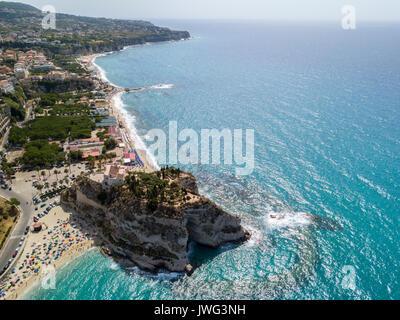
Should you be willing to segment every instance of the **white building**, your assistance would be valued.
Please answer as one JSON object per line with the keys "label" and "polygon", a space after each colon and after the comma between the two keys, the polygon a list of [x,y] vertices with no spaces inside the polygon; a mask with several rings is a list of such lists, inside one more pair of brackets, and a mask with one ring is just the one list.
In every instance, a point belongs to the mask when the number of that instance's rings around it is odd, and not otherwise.
{"label": "white building", "polygon": [[15,77],[18,79],[24,79],[28,77],[29,75],[29,73],[26,68],[16,68],[14,71]]}
{"label": "white building", "polygon": [[6,80],[2,80],[1,82],[0,80],[0,90],[1,90],[6,93],[12,93],[13,95],[14,91],[15,93],[14,86]]}
{"label": "white building", "polygon": [[125,178],[127,175],[129,171],[127,167],[116,165],[107,165],[105,170],[104,177],[104,184],[109,187],[118,185],[124,182]]}
{"label": "white building", "polygon": [[51,71],[53,72],[49,72],[51,73],[47,75],[47,78],[50,80],[65,80],[66,78],[66,73],[62,71]]}

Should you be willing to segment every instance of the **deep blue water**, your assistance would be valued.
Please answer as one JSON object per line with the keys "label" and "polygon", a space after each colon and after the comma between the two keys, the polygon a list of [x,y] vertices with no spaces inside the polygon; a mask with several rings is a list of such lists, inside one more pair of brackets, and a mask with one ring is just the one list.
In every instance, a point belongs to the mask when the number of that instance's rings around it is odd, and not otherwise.
{"label": "deep blue water", "polygon": [[[33,299],[186,299],[213,298],[284,299],[400,299],[399,247],[400,201],[400,25],[359,25],[356,31],[342,31],[339,26],[325,24],[279,24],[232,22],[217,22],[161,21],[160,24],[190,31],[194,40],[138,46],[97,59],[96,63],[104,69],[112,83],[125,87],[140,87],[161,84],[173,84],[170,89],[151,89],[124,95],[125,108],[141,136],[154,127],[167,130],[169,121],[178,121],[179,129],[255,129],[255,170],[250,176],[235,178],[233,166],[181,166],[197,175],[201,192],[214,200],[228,211],[241,217],[245,226],[254,232],[252,241],[244,246],[230,247],[215,251],[197,247],[192,248],[192,262],[199,267],[192,278],[151,277],[136,271],[128,273],[95,250],[68,265],[57,274],[58,283],[56,291],[34,290],[29,297]],[[325,218],[320,225],[311,224],[306,212]],[[270,218],[270,213],[281,213],[285,218],[278,222]]]}

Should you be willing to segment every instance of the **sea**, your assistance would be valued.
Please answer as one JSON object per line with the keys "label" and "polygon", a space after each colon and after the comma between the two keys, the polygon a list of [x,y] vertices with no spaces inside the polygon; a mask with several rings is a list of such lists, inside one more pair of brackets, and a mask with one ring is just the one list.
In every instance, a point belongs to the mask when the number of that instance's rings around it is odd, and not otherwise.
{"label": "sea", "polygon": [[[311,23],[247,21],[217,21],[163,20],[153,22],[158,25],[189,31],[193,37],[189,40],[141,45],[98,57],[95,62],[103,71],[103,77],[117,86],[143,89],[121,95],[118,102],[128,121],[139,147],[149,147],[148,132],[153,129],[168,131],[170,121],[177,121],[178,130],[191,129],[199,133],[203,129],[254,130],[254,170],[246,176],[235,175],[236,164],[179,164],[180,169],[191,171],[198,180],[200,193],[210,198],[227,211],[241,218],[244,226],[252,235],[246,244],[226,246],[216,250],[190,244],[190,261],[196,268],[192,277],[164,272],[154,275],[135,269],[125,269],[96,250],[92,250],[67,265],[56,273],[56,290],[46,290],[38,286],[26,294],[25,299],[52,300],[244,299],[400,299],[400,24],[358,23],[356,30],[342,30],[340,23]],[[157,164],[157,157],[149,151],[150,158]]]}

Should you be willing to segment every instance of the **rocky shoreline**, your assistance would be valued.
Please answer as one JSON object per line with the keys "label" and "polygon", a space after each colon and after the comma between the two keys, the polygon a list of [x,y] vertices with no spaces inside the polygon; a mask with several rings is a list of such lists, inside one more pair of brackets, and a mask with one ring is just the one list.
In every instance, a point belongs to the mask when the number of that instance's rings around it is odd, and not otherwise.
{"label": "rocky shoreline", "polygon": [[[133,194],[126,185],[111,189],[87,177],[82,177],[69,189],[62,194],[62,203],[70,208],[92,223],[97,230],[102,243],[102,252],[112,257],[125,267],[138,267],[143,270],[153,272],[161,270],[167,270],[171,272],[185,272],[189,275],[193,273],[193,267],[189,264],[188,247],[190,242],[213,248],[217,248],[230,243],[244,243],[249,237],[249,233],[242,228],[240,220],[224,211],[213,202],[197,193],[197,186],[195,178],[191,175],[186,173],[180,173],[176,175],[169,175],[168,178],[159,179],[156,172],[151,174],[133,173],[137,181],[146,181],[153,178],[152,182],[166,185],[166,194],[170,194],[170,198],[174,198],[175,202],[158,200],[154,207],[150,206],[151,201],[139,193]],[[141,190],[148,189],[148,185],[138,183]],[[188,188],[188,179],[190,184],[194,188]]]}

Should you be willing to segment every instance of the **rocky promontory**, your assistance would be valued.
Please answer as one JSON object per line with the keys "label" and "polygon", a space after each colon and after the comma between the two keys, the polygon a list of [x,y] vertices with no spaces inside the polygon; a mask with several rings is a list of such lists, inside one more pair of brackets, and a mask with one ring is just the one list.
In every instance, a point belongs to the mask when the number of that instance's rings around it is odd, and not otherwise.
{"label": "rocky promontory", "polygon": [[136,266],[147,271],[156,271],[160,269],[166,269],[173,272],[191,271],[188,258],[188,244],[192,241],[205,246],[216,248],[231,243],[240,243],[248,239],[248,234],[241,226],[241,221],[223,210],[210,200],[198,194],[196,179],[190,174],[182,172],[178,169],[170,168],[153,173],[135,172],[129,174],[124,183],[111,187],[88,177],[79,177],[73,186],[62,194],[62,203],[74,209],[77,213],[91,222],[97,229],[101,237],[104,250],[124,265],[129,267]]}

